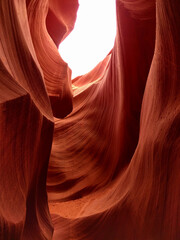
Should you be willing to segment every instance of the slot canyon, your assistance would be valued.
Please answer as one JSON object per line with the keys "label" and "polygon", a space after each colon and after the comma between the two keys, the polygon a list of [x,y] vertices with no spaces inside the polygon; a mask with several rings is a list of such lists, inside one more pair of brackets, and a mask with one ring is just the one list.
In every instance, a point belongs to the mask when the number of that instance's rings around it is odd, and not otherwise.
{"label": "slot canyon", "polygon": [[116,0],[116,34],[113,48],[93,69],[86,73],[73,78],[71,69],[58,52],[59,45],[74,29],[79,5],[78,0],[0,0],[0,240],[180,240],[180,234],[180,0]]}

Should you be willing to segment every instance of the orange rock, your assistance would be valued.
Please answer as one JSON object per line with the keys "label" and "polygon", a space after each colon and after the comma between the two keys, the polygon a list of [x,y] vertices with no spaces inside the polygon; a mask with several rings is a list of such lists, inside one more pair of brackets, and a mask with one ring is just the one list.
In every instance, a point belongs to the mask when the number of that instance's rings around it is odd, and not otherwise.
{"label": "orange rock", "polygon": [[30,239],[77,240],[143,240],[147,239],[158,240],[180,240],[180,173],[180,80],[180,5],[178,1],[164,0],[138,1],[116,0],[117,22],[117,33],[114,49],[92,71],[71,81],[71,70],[58,54],[57,46],[70,32],[74,26],[78,4],[78,0],[29,0],[23,1],[8,0],[0,2],[0,170],[0,240]]}

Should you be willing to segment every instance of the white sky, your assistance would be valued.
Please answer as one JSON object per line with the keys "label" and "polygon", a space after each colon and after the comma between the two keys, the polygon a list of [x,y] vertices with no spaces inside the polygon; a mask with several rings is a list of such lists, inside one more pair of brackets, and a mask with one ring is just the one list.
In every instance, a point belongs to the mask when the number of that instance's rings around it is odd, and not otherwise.
{"label": "white sky", "polygon": [[93,69],[99,62],[105,58],[105,57],[113,47],[116,33],[116,15],[115,0],[79,0],[79,9],[77,14],[77,18],[74,29],[66,39],[60,44],[59,49],[62,58],[67,62],[69,66],[72,70],[72,78],[86,73]]}

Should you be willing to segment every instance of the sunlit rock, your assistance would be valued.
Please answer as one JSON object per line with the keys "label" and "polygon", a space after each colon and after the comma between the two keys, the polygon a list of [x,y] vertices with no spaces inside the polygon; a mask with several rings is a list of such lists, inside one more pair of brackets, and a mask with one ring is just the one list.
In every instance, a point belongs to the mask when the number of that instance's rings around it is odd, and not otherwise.
{"label": "sunlit rock", "polygon": [[139,0],[116,0],[117,33],[113,49],[90,72],[71,80],[71,70],[58,53],[58,46],[74,27],[79,2],[75,0],[7,0],[0,3],[0,168],[0,240],[81,240],[161,240],[180,240],[179,228],[180,176],[179,172],[180,168],[180,69],[180,5],[178,1],[164,0],[151,1]]}

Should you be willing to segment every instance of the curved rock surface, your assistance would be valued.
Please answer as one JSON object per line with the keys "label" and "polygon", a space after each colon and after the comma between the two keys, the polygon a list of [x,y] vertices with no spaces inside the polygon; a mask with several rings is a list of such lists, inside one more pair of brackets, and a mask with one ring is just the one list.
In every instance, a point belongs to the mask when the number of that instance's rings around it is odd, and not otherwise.
{"label": "curved rock surface", "polygon": [[0,151],[0,240],[39,240],[43,239],[64,240],[179,240],[180,234],[180,89],[180,2],[168,0],[116,0],[117,26],[117,34],[113,50],[92,71],[71,81],[71,70],[58,54],[57,45],[70,33],[74,26],[78,4],[78,0],[1,0],[0,5]]}

